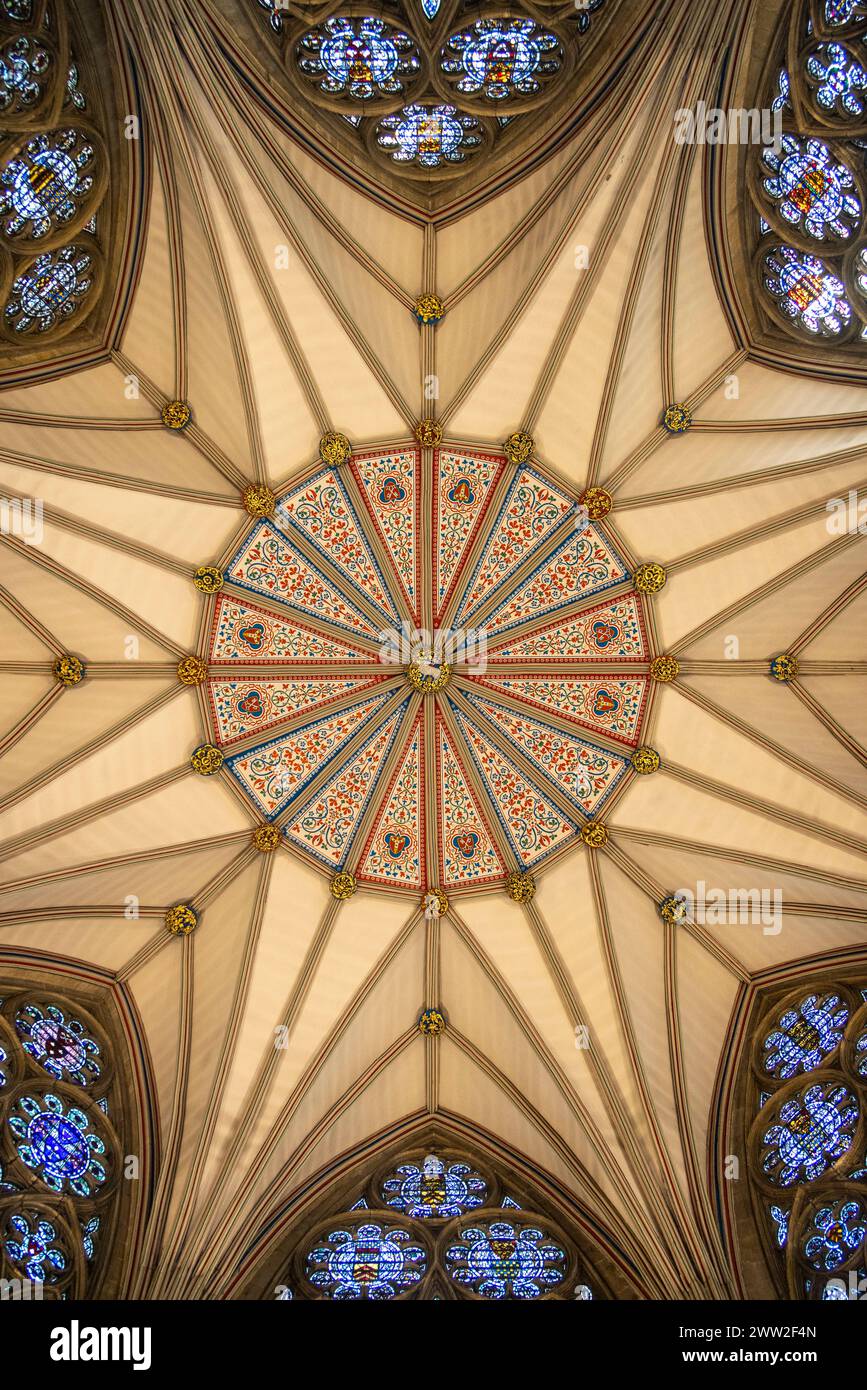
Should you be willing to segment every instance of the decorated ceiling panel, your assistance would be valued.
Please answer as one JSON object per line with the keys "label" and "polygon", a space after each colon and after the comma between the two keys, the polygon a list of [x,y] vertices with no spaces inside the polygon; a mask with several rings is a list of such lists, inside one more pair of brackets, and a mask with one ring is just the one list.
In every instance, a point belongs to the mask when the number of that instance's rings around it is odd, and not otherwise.
{"label": "decorated ceiling panel", "polygon": [[[863,5],[737,0],[473,9],[449,0],[379,7],[122,0],[109,8],[0,0],[0,427],[0,1074],[0,1266],[19,1269],[36,1191],[59,1248],[76,1234],[44,1160],[49,1129],[84,1182],[79,1120],[52,1110],[31,1044],[51,1038],[32,1011],[26,1038],[7,1002],[22,992],[104,1032],[110,1113],[73,1105],[106,1148],[104,1226],[124,1237],[70,1256],[67,1287],[110,1298],[660,1298],[721,1299],[753,1291],[823,1296],[804,1230],[794,1211],[792,1251],[757,1251],[719,1174],[721,1153],[780,1172],[772,1125],[736,1109],[760,1020],[832,984],[850,1009],[827,1085],[848,1087],[834,1141],[854,1183],[860,1048],[865,914],[862,485],[864,111],[855,58],[867,32]],[[676,141],[677,113],[772,92],[785,137],[774,160],[757,144]],[[488,1192],[475,1237],[450,1198],[470,1172]],[[767,1115],[809,1124],[810,1107],[781,1113],[802,1077],[771,1077]],[[135,1143],[148,1160],[141,1189],[114,1183],[117,1156]],[[78,244],[92,248],[93,285],[73,284]],[[36,286],[16,286],[37,252],[55,258]],[[517,1262],[517,1280],[490,1263],[494,1240]],[[81,1060],[73,1034],[53,1034],[56,1056]],[[52,322],[22,319],[32,289]],[[383,1277],[355,1276],[361,1246]],[[143,117],[126,139],[117,112]]]}

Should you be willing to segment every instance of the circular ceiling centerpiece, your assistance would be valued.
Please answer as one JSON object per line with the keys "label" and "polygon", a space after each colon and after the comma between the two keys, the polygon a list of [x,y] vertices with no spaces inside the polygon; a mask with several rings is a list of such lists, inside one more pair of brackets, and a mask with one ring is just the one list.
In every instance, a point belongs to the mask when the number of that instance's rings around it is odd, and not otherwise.
{"label": "circular ceiling centerpiece", "polygon": [[417,443],[355,453],[344,467],[317,464],[282,490],[273,515],[257,520],[225,565],[212,619],[207,686],[211,741],[260,821],[276,825],[290,848],[332,875],[347,873],[363,884],[415,893],[434,885],[450,892],[505,885],[581,842],[582,827],[607,807],[634,773],[631,756],[641,742],[651,680],[642,595],[633,581],[636,568],[607,521],[593,521],[570,488],[530,461],[512,464],[501,449],[489,452],[445,444],[434,450],[430,479]]}

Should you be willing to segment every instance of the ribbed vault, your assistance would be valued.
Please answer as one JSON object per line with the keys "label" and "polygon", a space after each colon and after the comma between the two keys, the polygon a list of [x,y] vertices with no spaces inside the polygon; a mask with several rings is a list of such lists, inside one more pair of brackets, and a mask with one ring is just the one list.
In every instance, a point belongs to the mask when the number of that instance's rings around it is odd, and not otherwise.
{"label": "ribbed vault", "polygon": [[[597,107],[547,161],[458,215],[429,218],[359,191],[269,120],[234,74],[205,6],[123,0],[115,8],[142,94],[146,210],[126,318],[104,357],[76,372],[9,384],[0,398],[2,495],[44,500],[44,543],[4,535],[0,606],[0,954],[110,977],[131,1001],[145,1039],[161,1150],[127,1296],[227,1296],[238,1291],[238,1252],[364,1146],[436,1121],[502,1142],[598,1228],[632,1291],[652,1297],[736,1297],[739,1277],[715,1216],[710,1123],[735,1022],[757,990],[838,956],[863,963],[867,786],[862,654],[854,640],[866,600],[859,534],[829,535],[825,502],[867,482],[862,385],[770,366],[736,338],[716,278],[722,247],[703,150],[671,143],[674,109],[714,98],[736,45],[749,43],[746,0],[697,0],[660,29],[624,100]],[[664,565],[665,588],[641,599],[651,651],[677,657],[678,678],[654,685],[642,737],[662,758],[653,776],[635,775],[604,815],[607,841],[574,846],[539,869],[533,900],[514,903],[501,888],[454,897],[445,916],[426,918],[419,898],[364,883],[344,902],[331,895],[328,874],[286,846],[261,855],[250,838],[261,818],[224,776],[198,777],[189,756],[210,734],[203,689],[178,683],[178,661],[206,651],[215,601],[192,584],[197,566],[223,566],[252,526],[240,496],[253,483],[281,493],[316,466],[321,435],[344,431],[356,451],[408,442],[419,419],[435,418],[459,447],[498,452],[514,430],[533,436],[535,461],[575,495],[604,487],[629,561]],[[661,918],[658,904],[696,883],[782,889],[782,931]],[[420,292],[438,293],[447,307],[442,323],[420,329],[410,309]],[[165,909],[180,901],[199,911],[199,928],[180,939],[165,930]],[[66,652],[82,658],[87,675],[71,689],[56,682],[52,664]],[[159,412],[171,400],[191,402],[191,424],[167,430]],[[692,427],[676,436],[659,422],[673,402],[692,411]],[[448,1019],[441,1036],[419,1035],[419,1011],[438,1006]],[[782,652],[799,657],[794,680],[772,680],[768,662]],[[421,509],[419,551],[428,563],[436,543],[430,507]]]}

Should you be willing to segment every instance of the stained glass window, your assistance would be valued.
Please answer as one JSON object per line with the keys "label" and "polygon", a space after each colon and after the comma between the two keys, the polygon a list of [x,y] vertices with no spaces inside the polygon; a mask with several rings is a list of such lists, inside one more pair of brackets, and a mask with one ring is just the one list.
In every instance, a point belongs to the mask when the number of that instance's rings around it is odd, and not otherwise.
{"label": "stained glass window", "polygon": [[539,1228],[498,1220],[461,1228],[457,1240],[445,1251],[445,1263],[452,1279],[473,1289],[483,1297],[493,1299],[537,1299],[564,1281],[567,1260],[566,1251]]}
{"label": "stained glass window", "polygon": [[781,244],[764,257],[765,272],[762,283],[785,317],[815,335],[830,337],[839,335],[851,320],[852,311],[845,294],[845,286],[817,258]]}
{"label": "stained glass window", "polygon": [[7,1082],[7,1076],[3,1064],[8,1062],[7,1054],[2,1045],[0,1045],[0,1088],[4,1087]]}
{"label": "stained glass window", "polygon": [[404,91],[406,82],[419,68],[418,52],[412,39],[405,32],[392,28],[379,18],[369,16],[360,18],[338,17],[329,19],[303,36],[299,41],[296,52],[299,69],[306,75],[318,78],[319,89],[328,96],[346,95],[357,101],[366,101],[382,96],[399,95]]}
{"label": "stained glass window", "polygon": [[422,11],[427,20],[432,21],[436,16],[440,8],[441,0],[420,0]]}
{"label": "stained glass window", "polygon": [[790,106],[789,96],[790,86],[789,76],[786,69],[781,69],[778,75],[776,93],[772,100],[771,105],[772,111],[781,110]]}
{"label": "stained glass window", "polygon": [[28,1003],[17,1012],[15,1024],[25,1050],[53,1077],[82,1086],[92,1083],[100,1076],[98,1044],[86,1033],[84,1024],[76,1018],[65,1018],[63,1013],[56,1005],[50,1004],[42,1008],[33,1003]]}
{"label": "stained glass window", "polygon": [[4,310],[5,323],[17,333],[44,332],[69,319],[87,300],[93,287],[93,258],[89,251],[79,245],[71,245],[54,252],[47,252],[37,258],[30,267],[15,279]]}
{"label": "stained glass window", "polygon": [[389,1300],[418,1283],[427,1268],[427,1253],[421,1245],[414,1242],[409,1232],[398,1227],[387,1228],[377,1223],[365,1223],[332,1231],[309,1251],[307,1258],[307,1276],[310,1282],[327,1297],[337,1300]]}
{"label": "stained glass window", "polygon": [[51,66],[51,59],[47,50],[35,40],[22,34],[7,41],[0,49],[0,114],[8,115],[27,111],[39,102],[43,91],[41,79],[45,77]]}
{"label": "stained glass window", "polygon": [[849,1010],[836,993],[819,996],[810,993],[797,1007],[788,1009],[780,1016],[777,1024],[764,1040],[764,1070],[778,1079],[786,1080],[800,1072],[807,1072],[820,1065],[824,1058],[838,1046],[849,1017]]}
{"label": "stained glass window", "polygon": [[776,1242],[779,1248],[785,1247],[788,1236],[788,1228],[790,1213],[788,1209],[772,1204],[769,1209],[774,1226]]}
{"label": "stained glass window", "polygon": [[771,1124],[762,1137],[763,1150],[762,1167],[767,1178],[777,1186],[786,1187],[798,1182],[811,1181],[820,1176],[850,1148],[859,1117],[858,1105],[849,1088],[835,1082],[812,1085],[798,1096],[787,1099],[779,1109],[778,1122]]}
{"label": "stained glass window", "polygon": [[862,0],[825,0],[824,7],[824,17],[827,24],[840,27],[847,24],[854,18],[864,17],[867,13],[867,8]]}
{"label": "stained glass window", "polygon": [[376,142],[397,163],[413,163],[424,169],[434,169],[446,164],[462,163],[470,155],[481,149],[483,141],[481,122],[476,118],[459,112],[455,106],[448,104],[429,106],[414,104],[403,108],[401,112],[384,117],[377,125]]}
{"label": "stained glass window", "polygon": [[87,1115],[78,1107],[65,1104],[61,1098],[53,1094],[47,1094],[39,1098],[26,1093],[18,1098],[7,1121],[18,1142],[17,1151],[22,1161],[37,1173],[48,1187],[59,1192],[68,1190],[81,1197],[90,1197],[105,1182],[107,1174],[100,1157],[105,1153],[105,1143],[92,1128]]}
{"label": "stained glass window", "polygon": [[268,12],[270,25],[276,33],[281,33],[283,25],[283,16],[287,11],[288,6],[285,0],[257,0],[258,5]]}
{"label": "stained glass window", "polygon": [[561,51],[558,38],[531,19],[479,19],[468,28],[450,36],[443,51],[440,67],[445,75],[458,78],[455,84],[457,92],[473,96],[482,95],[493,101],[501,102],[514,95],[527,96],[539,91],[541,78],[553,76],[561,66]]}
{"label": "stained glass window", "polygon": [[863,1077],[867,1080],[867,1027],[860,1032],[855,1042],[854,1057],[855,1068],[859,1076]]}
{"label": "stained glass window", "polygon": [[41,133],[29,138],[20,154],[8,162],[0,177],[0,214],[4,218],[6,236],[17,236],[29,228],[29,234],[35,241],[72,219],[92,187],[96,150],[81,131],[69,128],[49,134]]}
{"label": "stained glass window", "polygon": [[97,1215],[87,1220],[81,1222],[82,1238],[82,1246],[86,1259],[89,1261],[93,1259],[95,1252],[95,1238],[99,1230],[100,1224],[100,1219]]}
{"label": "stained glass window", "polygon": [[0,6],[4,15],[12,22],[29,23],[33,17],[32,0],[3,0]]}
{"label": "stained glass window", "polygon": [[589,29],[592,15],[604,6],[605,0],[582,0],[582,3],[578,7],[577,26],[580,33],[584,33]]}
{"label": "stained glass window", "polygon": [[864,115],[867,84],[867,73],[862,65],[854,61],[839,43],[821,44],[807,57],[806,72],[813,85],[816,102],[827,111],[849,117],[860,118]]}
{"label": "stained glass window", "polygon": [[780,154],[771,146],[762,153],[767,172],[762,186],[786,221],[820,241],[830,234],[838,238],[848,238],[857,229],[861,214],[861,204],[856,194],[853,174],[845,164],[835,161],[826,145],[815,139],[802,140],[790,134],[783,134]]}
{"label": "stained glass window", "polygon": [[458,1162],[446,1163],[434,1155],[427,1155],[422,1164],[402,1163],[382,1184],[383,1203],[417,1219],[455,1217],[484,1204],[487,1188],[484,1179],[467,1164]]}
{"label": "stained glass window", "polygon": [[863,1203],[842,1197],[829,1203],[815,1213],[804,1247],[804,1255],[816,1270],[832,1271],[849,1259],[859,1247],[867,1234],[867,1225]]}
{"label": "stained glass window", "polygon": [[71,64],[67,71],[66,94],[66,104],[70,104],[78,110],[85,110],[87,102],[79,87],[79,72],[76,64]]}
{"label": "stained glass window", "polygon": [[52,1284],[67,1267],[66,1257],[59,1243],[56,1229],[48,1220],[29,1217],[22,1213],[13,1213],[8,1220],[4,1240],[4,1248],[9,1258],[31,1281]]}

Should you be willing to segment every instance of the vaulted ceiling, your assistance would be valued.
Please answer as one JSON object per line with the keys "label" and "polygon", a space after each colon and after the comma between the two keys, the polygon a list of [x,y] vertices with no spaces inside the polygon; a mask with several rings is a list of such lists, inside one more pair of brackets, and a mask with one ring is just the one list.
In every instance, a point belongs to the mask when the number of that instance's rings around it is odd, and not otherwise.
{"label": "vaulted ceiling", "polygon": [[[819,370],[784,345],[733,301],[746,254],[719,201],[727,184],[705,148],[672,143],[673,111],[715,96],[747,63],[756,15],[746,0],[615,4],[619,67],[605,74],[603,41],[592,62],[593,102],[535,157],[530,123],[522,158],[423,206],[316,128],[272,75],[267,16],[253,3],[118,0],[106,22],[118,72],[132,73],[143,144],[113,177],[131,180],[109,253],[119,309],[65,362],[9,363],[0,402],[2,495],[44,502],[43,543],[4,535],[0,597],[0,954],[7,963],[96,982],[126,1003],[155,1118],[157,1171],[136,1239],[145,1255],[125,1290],[151,1296],[236,1293],[238,1246],[302,1203],[344,1159],[433,1117],[500,1142],[586,1212],[636,1292],[656,1297],[736,1294],[739,1277],[714,1212],[708,1159],[736,1020],[756,990],[828,962],[860,959],[864,941],[865,667],[857,636],[867,613],[861,536],[828,532],[826,502],[865,484],[863,382],[857,358]],[[283,493],[317,469],[321,436],[343,431],[357,452],[408,446],[422,418],[435,418],[456,447],[497,454],[514,430],[533,436],[535,465],[577,500],[592,485],[612,494],[611,528],[631,562],[663,565],[665,587],[640,597],[651,652],[678,658],[677,679],[653,683],[641,739],[660,753],[659,771],[629,779],[604,815],[605,844],[574,843],[535,870],[535,897],[515,903],[501,886],[448,894],[448,912],[426,921],[419,894],[364,882],[344,901],[331,894],[331,873],[288,843],[263,854],[250,841],[260,817],[226,772],[202,778],[190,766],[191,751],[214,736],[202,688],[178,682],[178,661],[206,653],[215,600],[192,584],[197,566],[222,566],[252,527],[241,494],[252,483]],[[782,890],[783,930],[663,920],[658,904],[696,883]],[[197,907],[197,930],[181,938],[165,930],[165,909],[180,901]],[[86,678],[68,689],[54,679],[53,661],[65,652],[82,658]],[[419,519],[419,564],[430,566],[439,540],[429,505]],[[424,291],[444,300],[443,321],[420,329],[412,305]],[[160,409],[175,399],[193,407],[186,429],[165,428]],[[674,435],[660,421],[669,404],[687,404],[692,427]],[[768,662],[782,652],[800,658],[796,680],[773,680]],[[416,1019],[430,1005],[443,1009],[446,1032],[425,1038]],[[630,26],[641,53],[620,53]]]}

